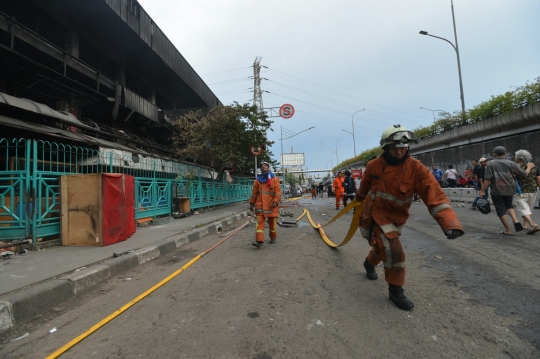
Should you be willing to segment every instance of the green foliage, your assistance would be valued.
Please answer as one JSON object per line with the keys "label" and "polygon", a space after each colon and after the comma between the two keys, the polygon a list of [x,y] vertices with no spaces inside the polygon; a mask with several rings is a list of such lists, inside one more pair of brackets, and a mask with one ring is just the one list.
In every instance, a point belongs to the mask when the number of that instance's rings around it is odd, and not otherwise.
{"label": "green foliage", "polygon": [[346,167],[356,163],[361,162],[364,166],[371,160],[377,157],[384,152],[380,146],[376,146],[376,147],[366,150],[359,155],[350,159],[344,161],[338,164],[338,166],[334,167],[332,171],[336,171],[340,168]]}
{"label": "green foliage", "polygon": [[[235,168],[236,172],[249,173],[254,163],[254,157],[250,151],[250,146],[261,147],[268,149],[273,143],[265,138],[266,131],[271,130],[272,121],[267,119],[265,111],[259,111],[257,107],[247,104],[241,105],[236,102],[229,106],[217,106],[212,108],[205,114],[200,111],[188,113],[173,120],[174,124],[174,130],[171,135],[180,159],[191,161],[198,164],[210,167],[221,173],[225,168]],[[258,162],[265,161],[275,167],[275,161],[271,159],[272,153],[265,149],[258,158]]]}
{"label": "green foliage", "polygon": [[416,138],[421,139],[432,137],[457,127],[481,121],[496,115],[511,111],[536,102],[540,101],[540,76],[532,83],[527,82],[524,86],[518,87],[514,90],[498,96],[492,96],[490,100],[481,103],[465,112],[465,117],[459,110],[452,113],[444,112],[439,115],[437,119],[431,126],[425,127],[420,126],[413,131]]}
{"label": "green foliage", "polygon": [[294,187],[298,182],[297,178],[292,174],[288,173],[285,174],[285,179],[287,184],[291,185],[291,187]]}

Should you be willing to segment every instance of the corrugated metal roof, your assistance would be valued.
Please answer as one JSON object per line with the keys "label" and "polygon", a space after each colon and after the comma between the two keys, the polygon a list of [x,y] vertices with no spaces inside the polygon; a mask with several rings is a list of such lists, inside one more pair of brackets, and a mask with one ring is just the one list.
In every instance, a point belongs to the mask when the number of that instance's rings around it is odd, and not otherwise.
{"label": "corrugated metal roof", "polygon": [[97,146],[117,149],[147,156],[150,155],[157,156],[149,152],[136,148],[134,148],[106,140],[68,131],[60,128],[51,127],[36,123],[33,123],[5,116],[0,115],[0,124],[15,128],[43,134],[69,140],[90,144]]}
{"label": "corrugated metal roof", "polygon": [[52,109],[45,104],[37,103],[29,99],[19,98],[0,92],[0,104],[3,104],[19,108],[28,111],[35,113],[44,115],[49,117],[53,117],[61,120],[70,122],[74,125],[81,125],[82,123],[74,116],[71,113],[62,111],[62,112],[57,111]]}

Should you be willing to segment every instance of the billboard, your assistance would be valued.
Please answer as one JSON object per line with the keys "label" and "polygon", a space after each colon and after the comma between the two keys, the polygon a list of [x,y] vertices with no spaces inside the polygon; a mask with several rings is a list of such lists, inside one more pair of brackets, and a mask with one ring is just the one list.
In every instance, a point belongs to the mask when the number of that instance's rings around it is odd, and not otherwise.
{"label": "billboard", "polygon": [[304,153],[287,153],[285,154],[281,154],[281,162],[282,166],[304,166],[305,162]]}

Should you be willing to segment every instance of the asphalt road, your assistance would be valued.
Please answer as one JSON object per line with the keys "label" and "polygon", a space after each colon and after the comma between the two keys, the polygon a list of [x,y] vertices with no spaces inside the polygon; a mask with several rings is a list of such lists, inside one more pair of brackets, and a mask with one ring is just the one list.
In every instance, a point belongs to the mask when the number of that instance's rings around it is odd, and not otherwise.
{"label": "asphalt road", "polygon": [[[61,358],[249,358],[257,359],[296,358],[539,358],[540,353],[540,233],[530,236],[523,232],[511,237],[496,234],[503,228],[495,214],[483,215],[452,203],[468,234],[456,240],[447,240],[422,203],[414,203],[402,237],[407,256],[407,281],[404,293],[416,303],[413,311],[400,311],[389,301],[382,268],[377,268],[379,280],[367,281],[362,264],[370,246],[358,233],[350,243],[339,249],[328,248],[304,218],[297,228],[278,228],[278,242],[274,245],[266,244],[260,249],[252,247],[256,225],[250,224],[161,288],[63,354]],[[220,240],[217,234],[189,244],[171,255],[161,257],[122,276],[112,279],[97,289],[48,312],[2,339],[0,358],[43,358],[92,326]],[[297,216],[307,207],[316,222],[325,223],[336,213],[330,199],[302,200],[303,206],[287,209]],[[345,236],[352,214],[327,227],[326,234],[337,243]],[[30,334],[21,340],[8,342],[26,332]],[[532,216],[540,222],[538,208]]]}

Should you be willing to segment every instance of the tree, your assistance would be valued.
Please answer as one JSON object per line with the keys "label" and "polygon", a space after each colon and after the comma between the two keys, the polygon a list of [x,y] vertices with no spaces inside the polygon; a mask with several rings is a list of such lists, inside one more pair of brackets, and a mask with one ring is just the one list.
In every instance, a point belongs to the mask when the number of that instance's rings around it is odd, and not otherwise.
{"label": "tree", "polygon": [[262,154],[258,156],[258,162],[267,161],[275,167],[275,161],[271,159],[272,153],[266,150],[274,143],[266,138],[266,131],[270,129],[272,121],[268,120],[265,111],[259,111],[257,107],[247,104],[241,105],[236,102],[229,106],[217,106],[212,108],[205,114],[200,111],[188,113],[173,120],[175,130],[171,136],[177,150],[177,155],[183,160],[191,161],[197,164],[210,167],[220,173],[225,169],[231,168],[234,172],[248,173],[254,164],[254,157],[250,150],[251,146],[263,148]]}
{"label": "tree", "polygon": [[298,182],[296,176],[295,178],[294,174],[288,173],[286,173],[285,179],[287,184],[291,185],[291,187],[295,187]]}

